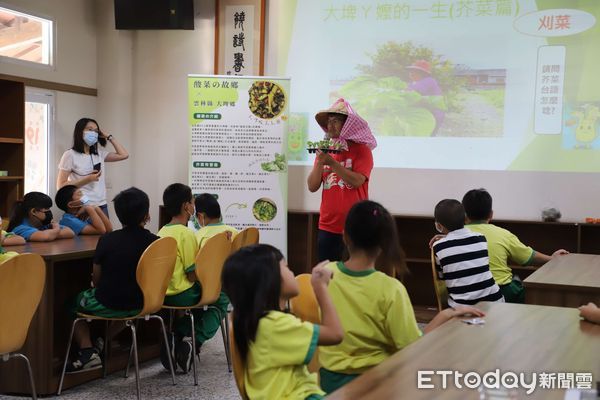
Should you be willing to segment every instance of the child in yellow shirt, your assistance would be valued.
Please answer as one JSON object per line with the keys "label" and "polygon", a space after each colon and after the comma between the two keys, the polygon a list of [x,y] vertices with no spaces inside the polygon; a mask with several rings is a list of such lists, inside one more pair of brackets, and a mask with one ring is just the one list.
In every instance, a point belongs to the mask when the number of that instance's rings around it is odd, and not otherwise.
{"label": "child in yellow shirt", "polygon": [[[329,263],[326,267],[335,273],[335,279],[329,284],[329,291],[345,331],[345,338],[340,345],[319,348],[321,386],[328,394],[352,380],[368,369],[377,365],[419,338],[421,333],[417,325],[410,299],[404,286],[400,281],[376,270],[376,261],[381,257],[383,269],[403,273],[406,269],[404,257],[400,247],[395,223],[392,217],[384,207],[374,201],[362,201],[351,207],[345,222],[343,238],[350,255],[348,261]],[[424,333],[429,332],[453,317],[469,313],[478,316],[483,316],[482,312],[470,306],[459,306],[441,311],[425,328]]]}
{"label": "child in yellow shirt", "polygon": [[195,197],[195,205],[196,219],[201,227],[196,234],[196,239],[200,248],[202,248],[206,241],[210,238],[222,232],[229,232],[228,236],[230,240],[238,233],[237,229],[223,223],[220,205],[217,200],[212,194],[204,193]]}
{"label": "child in yellow shirt", "polygon": [[[3,245],[6,245],[7,240],[11,239],[13,245],[21,244],[25,244],[25,240],[21,237],[16,235],[12,235],[11,237],[7,237],[6,232],[0,229],[0,264],[19,254],[15,252],[8,252],[4,250]],[[0,217],[0,228],[2,225],[2,220]],[[17,243],[21,241],[23,243]]]}
{"label": "child in yellow shirt", "polygon": [[[188,221],[194,216],[194,201],[191,190],[188,186],[180,183],[175,183],[168,186],[163,193],[163,203],[166,211],[171,218],[170,222],[161,228],[158,233],[158,237],[174,237],[177,242],[177,258],[174,271],[166,293],[164,304],[174,306],[192,306],[198,303],[201,297],[202,289],[200,283],[196,281],[195,268],[195,261],[198,250],[198,245],[194,233],[187,226]],[[227,315],[228,298],[222,293],[217,302],[206,310],[198,309],[193,309],[196,346],[197,353],[205,341],[213,337],[219,328],[221,320]],[[170,339],[174,353],[170,356],[175,358],[177,366],[187,373],[191,368],[193,364],[191,329],[189,321],[185,318],[180,318],[175,325],[175,340]],[[169,370],[168,357],[164,348],[160,358],[165,368]]]}
{"label": "child in yellow shirt", "polygon": [[[7,233],[6,231],[2,230],[3,226],[3,222],[0,216],[0,254],[6,254],[6,250],[3,250],[1,246],[23,245],[26,244],[26,240],[22,237],[13,233]],[[9,252],[15,255],[18,253],[13,252]],[[0,258],[0,262],[6,260]]]}
{"label": "child in yellow shirt", "polygon": [[316,374],[309,373],[307,367],[318,345],[334,345],[342,341],[343,333],[340,322],[326,289],[333,274],[324,267],[325,261],[313,269],[311,281],[321,312],[322,325],[302,321],[291,314],[283,312],[287,301],[299,294],[298,285],[281,252],[270,245],[260,244],[242,248],[228,258],[224,266],[223,277],[223,286],[233,305],[233,327],[234,339],[244,365],[244,384],[248,398],[255,400],[283,399],[321,399],[324,393],[318,385]]}

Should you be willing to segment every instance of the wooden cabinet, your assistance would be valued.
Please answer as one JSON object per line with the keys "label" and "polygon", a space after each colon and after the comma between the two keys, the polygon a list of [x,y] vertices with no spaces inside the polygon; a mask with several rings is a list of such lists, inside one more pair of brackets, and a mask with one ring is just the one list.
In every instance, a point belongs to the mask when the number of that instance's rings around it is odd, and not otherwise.
{"label": "wooden cabinet", "polygon": [[[414,305],[423,306],[435,306],[435,295],[432,282],[429,243],[430,238],[436,234],[433,216],[406,216],[394,215],[401,243],[407,257],[407,262],[410,273],[402,279]],[[494,224],[509,230],[520,238],[522,242],[543,253],[550,254],[556,250],[562,248],[574,253],[600,254],[600,225],[573,223],[495,220]],[[309,272],[316,263],[317,259],[316,239],[318,226],[318,212],[289,211],[288,216],[288,264],[295,274]],[[512,266],[515,274],[524,279],[538,268],[533,266]]]}
{"label": "wooden cabinet", "polygon": [[8,80],[0,79],[0,171],[8,171],[6,176],[0,175],[0,216],[7,219],[10,210],[15,201],[22,198],[24,194],[24,178],[25,156],[24,138],[25,126],[25,88],[23,83]]}

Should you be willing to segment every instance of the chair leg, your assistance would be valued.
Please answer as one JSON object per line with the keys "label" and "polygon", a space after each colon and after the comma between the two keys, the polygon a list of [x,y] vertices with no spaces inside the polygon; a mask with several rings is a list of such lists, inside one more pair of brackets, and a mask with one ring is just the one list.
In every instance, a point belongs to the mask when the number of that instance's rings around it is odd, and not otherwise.
{"label": "chair leg", "polygon": [[76,324],[80,321],[85,320],[85,318],[77,318],[73,321],[66,351],[65,358],[61,375],[58,388],[57,395],[58,397],[61,393],[63,384],[66,371],[66,368],[70,351],[73,337],[74,335],[74,331]]}
{"label": "chair leg", "polygon": [[[165,325],[163,319],[158,315],[151,315],[150,314],[149,319],[157,319],[160,321],[163,338],[164,341],[169,355],[171,354],[171,350],[168,342],[168,338],[167,338]],[[170,370],[172,377],[173,385],[176,385],[174,369],[173,362],[172,358],[170,356],[168,357]]]}
{"label": "chair leg", "polygon": [[191,326],[192,346],[192,350],[193,354],[192,355],[193,367],[194,381],[194,385],[197,386],[198,384],[197,376],[196,363],[197,362],[196,357],[196,343],[195,332],[194,317],[192,311],[188,309],[187,308],[186,312],[190,317]]}
{"label": "chair leg", "polygon": [[129,355],[125,371],[124,378],[128,378],[129,370],[130,367],[134,349],[133,348],[133,342],[132,345],[130,347]]}
{"label": "chair leg", "polygon": [[228,372],[232,373],[231,357],[229,339],[229,328],[227,319],[227,315],[223,316],[220,309],[213,306],[207,307],[209,308],[215,309],[219,315],[220,321],[220,327],[222,335],[224,347],[228,368]]}
{"label": "chair leg", "polygon": [[[127,363],[124,377],[127,378],[128,378],[129,370],[130,367],[133,354],[133,341],[131,347],[130,345],[130,350],[128,359]],[[139,320],[136,319],[135,322],[135,326],[137,330]]]}
{"label": "chair leg", "polygon": [[231,348],[229,340],[229,322],[226,314],[222,320],[222,324],[221,328],[222,330],[224,325],[225,329],[225,335],[224,342],[226,355],[228,366],[228,372],[232,373],[231,352]]}
{"label": "chair leg", "polygon": [[37,400],[37,395],[31,367],[29,360],[24,354],[18,353],[13,353],[15,354],[10,354],[9,358],[21,358],[25,360],[28,372],[29,377],[32,396],[32,400]]}
{"label": "chair leg", "polygon": [[110,345],[109,340],[109,321],[107,320],[106,319],[105,328],[104,348],[103,351],[104,355],[103,366],[103,378],[106,378],[107,374],[108,356],[108,350]]}
{"label": "chair leg", "polygon": [[137,396],[138,400],[142,399],[141,398],[140,379],[139,375],[138,352],[137,344],[136,325],[133,321],[127,319],[126,325],[130,327],[132,334],[132,346],[133,352],[134,362],[136,377],[136,384]]}

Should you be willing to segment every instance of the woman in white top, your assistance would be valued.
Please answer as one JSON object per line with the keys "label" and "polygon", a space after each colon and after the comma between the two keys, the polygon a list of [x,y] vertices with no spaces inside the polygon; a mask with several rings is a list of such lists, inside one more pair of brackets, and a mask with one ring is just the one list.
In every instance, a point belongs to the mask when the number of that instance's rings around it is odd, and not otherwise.
{"label": "woman in white top", "polygon": [[[59,171],[57,179],[57,189],[68,184],[78,186],[89,200],[91,205],[97,205],[108,215],[105,180],[103,173],[104,169],[104,163],[125,160],[129,156],[126,150],[114,137],[101,131],[96,121],[89,118],[82,118],[75,124],[73,139],[73,146],[63,154],[59,164]],[[109,152],[104,149],[108,141],[112,144],[116,152]]]}

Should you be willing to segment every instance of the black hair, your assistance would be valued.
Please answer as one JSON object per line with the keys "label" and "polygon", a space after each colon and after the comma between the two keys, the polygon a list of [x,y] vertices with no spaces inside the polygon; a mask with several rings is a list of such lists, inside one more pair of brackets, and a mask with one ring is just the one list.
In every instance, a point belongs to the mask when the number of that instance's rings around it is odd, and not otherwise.
{"label": "black hair", "polygon": [[163,204],[168,215],[172,218],[180,214],[182,205],[187,202],[191,202],[193,198],[192,192],[190,187],[184,184],[180,183],[173,183],[166,188],[163,193]]}
{"label": "black hair", "polygon": [[274,247],[266,244],[258,244],[242,248],[230,256],[225,262],[222,277],[223,289],[229,298],[233,306],[233,322],[234,340],[243,361],[246,362],[250,341],[255,341],[259,320],[272,310],[279,310],[279,304],[281,289],[281,283],[280,262],[283,258],[282,253]]}
{"label": "black hair", "polygon": [[131,187],[118,193],[113,200],[115,211],[119,220],[123,226],[139,226],[145,219],[149,212],[149,197],[145,192],[135,187]]}
{"label": "black hair", "polygon": [[444,226],[448,231],[452,231],[464,228],[465,216],[465,212],[462,204],[458,200],[452,199],[444,199],[437,204],[434,211],[434,215],[435,221]]}
{"label": "black hair", "polygon": [[196,213],[205,213],[208,218],[212,219],[221,218],[221,209],[219,204],[217,200],[214,195],[208,193],[204,193],[199,195],[195,199],[195,207]]}
{"label": "black hair", "polygon": [[402,275],[407,272],[405,256],[400,245],[395,222],[389,212],[380,204],[369,200],[356,203],[350,210],[346,219],[344,231],[350,242],[346,244],[351,255],[354,250],[362,250],[369,256],[374,257],[378,256],[377,268],[390,275]]}
{"label": "black hair", "polygon": [[34,209],[40,210],[46,208],[51,208],[53,204],[52,199],[46,194],[39,192],[28,192],[23,198],[23,199],[16,202],[11,209],[9,227],[8,225],[7,231],[11,232],[15,228],[22,223],[24,219],[28,217],[29,210]]}
{"label": "black hair", "polygon": [[65,185],[58,190],[55,196],[55,202],[58,208],[66,212],[70,211],[69,210],[68,204],[71,200],[72,202],[73,194],[76,192],[77,188],[75,185]]}
{"label": "black hair", "polygon": [[472,221],[481,221],[490,218],[492,211],[492,198],[486,189],[481,188],[479,189],[474,189],[467,192],[462,199],[462,203],[467,217]]}
{"label": "black hair", "polygon": [[[75,125],[73,135],[73,144],[72,149],[80,153],[84,153],[85,147],[85,142],[83,139],[83,132],[86,126],[90,121],[96,124],[98,128],[98,142],[102,147],[106,146],[107,140],[102,137],[102,132],[99,125],[96,120],[87,117],[79,119]],[[97,148],[97,144],[90,146],[90,154],[98,154]]]}

